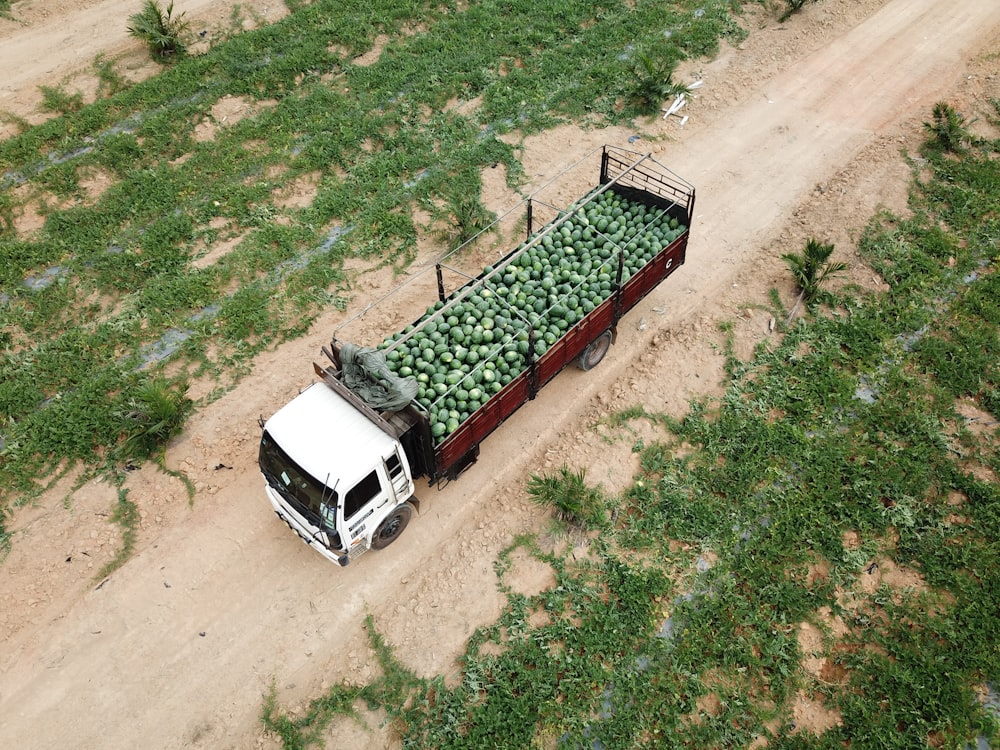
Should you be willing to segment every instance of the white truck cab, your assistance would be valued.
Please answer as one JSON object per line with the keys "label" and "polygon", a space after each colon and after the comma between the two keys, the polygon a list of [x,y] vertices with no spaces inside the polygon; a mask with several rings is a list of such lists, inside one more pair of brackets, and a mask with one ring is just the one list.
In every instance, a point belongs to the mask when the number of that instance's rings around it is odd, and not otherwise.
{"label": "white truck cab", "polygon": [[371,548],[381,549],[396,539],[410,520],[415,502],[412,473],[401,444],[377,426],[325,383],[319,382],[308,387],[265,422],[258,461],[265,480],[267,495],[276,514],[306,543],[328,559],[343,566]]}

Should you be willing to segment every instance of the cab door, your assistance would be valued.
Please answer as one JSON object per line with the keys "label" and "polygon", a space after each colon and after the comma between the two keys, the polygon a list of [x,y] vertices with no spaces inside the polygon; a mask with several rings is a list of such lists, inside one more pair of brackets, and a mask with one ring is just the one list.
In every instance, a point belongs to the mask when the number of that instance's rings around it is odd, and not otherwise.
{"label": "cab door", "polygon": [[375,527],[393,505],[394,495],[384,473],[384,464],[376,467],[353,487],[347,490],[344,495],[343,510],[344,523],[340,526],[344,531],[344,543],[349,551],[365,537],[367,533]]}

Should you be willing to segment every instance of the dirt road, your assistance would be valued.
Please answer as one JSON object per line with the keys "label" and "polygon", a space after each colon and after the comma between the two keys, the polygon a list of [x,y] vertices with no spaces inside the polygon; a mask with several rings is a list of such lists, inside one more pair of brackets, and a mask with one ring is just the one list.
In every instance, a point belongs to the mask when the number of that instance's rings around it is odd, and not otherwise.
{"label": "dirt road", "polygon": [[[0,656],[0,746],[14,748],[275,747],[258,729],[261,698],[273,680],[284,703],[301,701],[332,680],[365,678],[374,672],[361,624],[369,611],[400,657],[421,674],[447,673],[472,629],[500,613],[492,560],[516,532],[539,527],[540,515],[523,497],[523,477],[555,461],[588,466],[588,476],[613,488],[629,478],[628,449],[618,455],[592,438],[586,426],[601,412],[648,398],[674,409],[717,379],[718,361],[709,348],[713,319],[728,317],[753,289],[762,296],[781,277],[774,247],[816,199],[816,186],[835,184],[847,173],[858,178],[826,206],[830,225],[808,227],[846,241],[839,203],[859,212],[903,194],[905,174],[892,157],[904,135],[896,123],[925,119],[931,106],[967,81],[969,64],[1000,32],[1000,4],[979,0],[891,0],[854,3],[821,0],[782,31],[770,21],[737,50],[702,68],[706,84],[686,130],[655,120],[636,149],[658,132],[673,138],[654,143],[658,158],[697,186],[698,200],[687,264],[629,316],[610,358],[591,374],[567,371],[485,443],[480,463],[444,491],[424,490],[422,514],[394,546],[338,570],[302,545],[269,511],[255,466],[256,417],[273,411],[307,381],[310,361],[337,318],[321,319],[310,336],[259,358],[254,371],[237,389],[198,415],[168,457],[168,465],[187,471],[200,485],[192,508],[179,482],[148,468],[132,474],[128,486],[144,517],[139,553],[124,567],[95,589],[82,556],[97,550],[107,533],[86,519],[109,507],[115,495],[108,486],[92,482],[75,494],[71,514],[57,500],[19,515],[13,526],[19,532],[0,587],[4,607],[23,606],[24,615],[8,615]],[[602,141],[625,145],[632,131],[581,132],[563,128],[525,143],[526,174],[543,178]],[[515,566],[510,583],[528,593],[548,584],[549,572],[526,561]],[[344,727],[338,745],[385,747],[385,730]],[[668,331],[702,331],[700,338]]]}

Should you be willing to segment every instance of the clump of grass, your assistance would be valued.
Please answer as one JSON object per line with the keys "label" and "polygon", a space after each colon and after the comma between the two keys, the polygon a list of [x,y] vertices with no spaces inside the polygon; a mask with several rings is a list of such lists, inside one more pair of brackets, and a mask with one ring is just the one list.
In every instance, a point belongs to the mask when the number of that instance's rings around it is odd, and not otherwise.
{"label": "clump of grass", "polygon": [[38,88],[42,94],[42,108],[47,111],[60,114],[68,114],[77,112],[83,108],[84,102],[82,93],[78,91],[70,93],[59,87],[52,87],[43,85]]}
{"label": "clump of grass", "polygon": [[130,16],[127,29],[130,35],[147,43],[152,56],[161,62],[173,56],[183,55],[186,51],[186,45],[182,37],[186,34],[190,26],[189,22],[185,20],[183,12],[176,16],[173,15],[174,4],[172,0],[164,10],[153,0],[146,0],[141,11]]}
{"label": "clump of grass", "polygon": [[531,475],[527,484],[527,490],[533,501],[540,506],[552,509],[558,521],[581,530],[601,526],[608,521],[602,493],[597,489],[588,485],[586,481],[585,468],[575,471],[564,465],[553,475]]}
{"label": "clump of grass", "polygon": [[488,227],[495,219],[495,215],[484,207],[477,196],[469,195],[464,195],[451,200],[450,208],[450,224],[444,238],[449,245],[456,246],[466,243]]}

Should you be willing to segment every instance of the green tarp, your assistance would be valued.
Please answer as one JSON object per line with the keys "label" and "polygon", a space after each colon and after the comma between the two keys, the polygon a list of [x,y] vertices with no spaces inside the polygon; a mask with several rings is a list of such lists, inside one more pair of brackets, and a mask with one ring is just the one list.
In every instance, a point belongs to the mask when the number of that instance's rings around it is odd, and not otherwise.
{"label": "green tarp", "polygon": [[384,355],[380,350],[343,343],[340,350],[340,356],[342,372],[342,382],[373,408],[386,411],[397,411],[403,408],[417,396],[418,384],[415,378],[400,378],[388,368]]}

